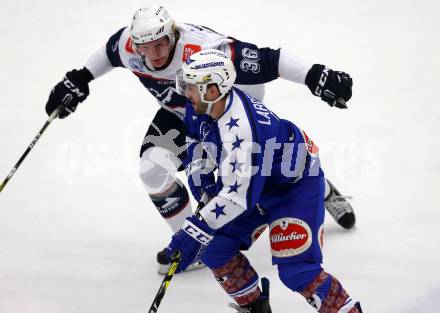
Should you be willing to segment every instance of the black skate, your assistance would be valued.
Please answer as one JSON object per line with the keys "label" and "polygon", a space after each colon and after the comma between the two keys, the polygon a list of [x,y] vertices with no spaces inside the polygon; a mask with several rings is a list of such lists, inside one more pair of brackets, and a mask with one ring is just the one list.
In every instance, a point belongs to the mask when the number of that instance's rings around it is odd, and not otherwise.
{"label": "black skate", "polygon": [[[157,253],[158,270],[158,274],[162,275],[166,275],[168,271],[170,264],[166,255],[166,248]],[[206,267],[204,263],[200,261],[196,261],[187,268],[184,272],[192,271]]]}
{"label": "black skate", "polygon": [[230,303],[229,306],[237,311],[237,313],[272,313],[271,308],[269,302],[269,287],[270,283],[268,279],[266,278],[262,278],[261,281],[262,287],[262,291],[259,298],[258,298],[254,301],[248,305],[244,306],[240,306],[234,303]]}
{"label": "black skate", "polygon": [[326,199],[324,204],[326,209],[330,214],[336,221],[340,226],[346,229],[350,229],[354,226],[356,221],[353,209],[349,202],[347,201],[347,197],[341,195],[334,185],[328,180],[327,181],[330,187],[330,192]]}
{"label": "black skate", "polygon": [[359,302],[356,302],[355,304],[355,308],[358,309],[359,313],[363,313]]}

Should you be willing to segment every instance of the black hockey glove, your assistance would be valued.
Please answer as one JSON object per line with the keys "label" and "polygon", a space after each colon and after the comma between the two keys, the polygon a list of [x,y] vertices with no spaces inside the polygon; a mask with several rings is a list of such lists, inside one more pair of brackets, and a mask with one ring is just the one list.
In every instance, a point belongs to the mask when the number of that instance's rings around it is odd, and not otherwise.
{"label": "black hockey glove", "polygon": [[67,72],[63,80],[55,85],[50,94],[45,108],[48,115],[49,115],[61,105],[63,109],[59,114],[59,118],[64,118],[75,111],[78,104],[86,99],[89,94],[89,82],[93,80],[93,76],[87,68],[84,68],[80,70],[75,69]]}
{"label": "black hockey glove", "polygon": [[352,96],[352,85],[353,83],[351,77],[346,72],[334,71],[323,65],[318,64],[314,64],[307,74],[305,83],[312,93],[313,94],[320,97],[323,101],[327,102],[330,106],[344,109],[348,107],[340,99],[341,97],[344,101],[348,101]]}

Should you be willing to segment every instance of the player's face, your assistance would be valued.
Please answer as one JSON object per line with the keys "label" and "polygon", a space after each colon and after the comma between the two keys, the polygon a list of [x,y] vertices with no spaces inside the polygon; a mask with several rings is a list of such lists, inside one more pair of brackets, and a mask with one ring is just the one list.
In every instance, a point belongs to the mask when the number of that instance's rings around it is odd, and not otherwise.
{"label": "player's face", "polygon": [[154,41],[136,46],[137,53],[146,57],[153,67],[158,68],[163,67],[167,62],[173,47],[170,40],[167,35],[161,38]]}
{"label": "player's face", "polygon": [[198,88],[195,84],[186,84],[185,93],[185,97],[189,99],[191,102],[194,109],[197,113],[198,114],[203,114],[206,112],[201,112],[202,108],[202,101],[199,93]]}
{"label": "player's face", "polygon": [[185,95],[185,97],[189,99],[191,102],[193,107],[197,114],[206,114],[207,110],[207,103],[203,101],[212,101],[218,98],[219,94],[218,88],[216,86],[212,85],[208,87],[206,92],[205,95],[205,99],[206,100],[202,101],[199,91],[198,86],[194,84],[186,84]]}

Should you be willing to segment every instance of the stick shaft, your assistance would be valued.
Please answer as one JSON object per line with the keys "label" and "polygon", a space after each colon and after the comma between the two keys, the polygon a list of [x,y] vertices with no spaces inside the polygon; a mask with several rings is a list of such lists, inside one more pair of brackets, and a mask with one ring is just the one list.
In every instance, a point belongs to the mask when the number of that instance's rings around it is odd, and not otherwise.
{"label": "stick shaft", "polygon": [[167,273],[162,282],[158,291],[148,312],[151,313],[156,313],[168,287],[176,271],[179,264],[180,258],[181,257],[177,257],[171,264]]}
{"label": "stick shaft", "polygon": [[61,109],[61,106],[54,111],[52,113],[47,120],[41,129],[34,138],[23,154],[18,161],[14,166],[0,186],[0,194],[4,188],[9,181],[15,173],[21,164],[33,148],[44,132],[50,124],[58,115]]}

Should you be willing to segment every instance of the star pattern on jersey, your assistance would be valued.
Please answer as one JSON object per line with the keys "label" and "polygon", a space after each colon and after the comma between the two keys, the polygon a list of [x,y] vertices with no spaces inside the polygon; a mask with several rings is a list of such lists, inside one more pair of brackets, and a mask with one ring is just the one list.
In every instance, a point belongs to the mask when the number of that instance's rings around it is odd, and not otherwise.
{"label": "star pattern on jersey", "polygon": [[234,126],[239,127],[238,123],[237,123],[239,120],[239,118],[235,119],[232,117],[231,117],[229,122],[225,124],[228,126],[229,126],[229,130],[231,130]]}
{"label": "star pattern on jersey", "polygon": [[216,219],[218,219],[220,215],[227,215],[224,212],[225,205],[223,206],[221,206],[216,203],[215,206],[215,208],[210,211],[216,214]]}
{"label": "star pattern on jersey", "polygon": [[238,189],[241,185],[238,184],[238,181],[237,181],[232,185],[228,187],[230,188],[228,192],[229,193],[235,192],[238,193]]}
{"label": "star pattern on jersey", "polygon": [[244,140],[245,139],[241,139],[237,136],[239,135],[236,135],[236,139],[235,142],[232,143],[232,152],[235,149],[240,149],[241,144]]}
{"label": "star pattern on jersey", "polygon": [[236,160],[233,162],[228,163],[232,166],[232,172],[230,173],[234,173],[238,169],[239,172],[242,172],[242,166],[245,164],[243,163],[238,162],[238,160]]}

